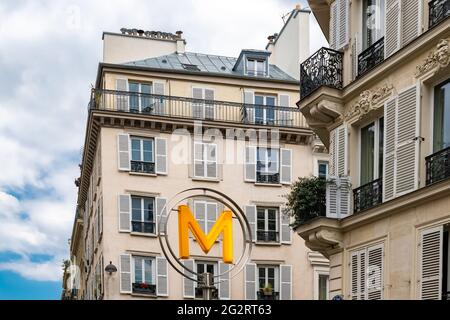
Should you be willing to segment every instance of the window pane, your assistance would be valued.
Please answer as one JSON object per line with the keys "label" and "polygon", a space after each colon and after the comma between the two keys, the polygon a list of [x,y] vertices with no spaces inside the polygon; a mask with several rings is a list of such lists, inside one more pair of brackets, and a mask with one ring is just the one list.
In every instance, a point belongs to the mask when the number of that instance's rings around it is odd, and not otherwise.
{"label": "window pane", "polygon": [[154,222],[154,215],[153,213],[154,209],[154,200],[151,198],[147,198],[145,199],[144,200],[144,221]]}
{"label": "window pane", "polygon": [[153,160],[153,142],[150,140],[143,140],[144,157],[143,161],[152,162]]}
{"label": "window pane", "polygon": [[263,219],[258,219],[257,224],[257,230],[264,231],[265,229],[265,220]]}
{"label": "window pane", "polygon": [[207,272],[210,273],[214,274],[214,265],[210,264],[207,264]]}
{"label": "window pane", "polygon": [[201,274],[204,273],[204,265],[200,263],[198,264],[197,265],[197,273]]}
{"label": "window pane", "polygon": [[266,105],[271,106],[275,106],[275,97],[266,97]]}
{"label": "window pane", "polygon": [[326,275],[319,275],[319,296],[319,300],[327,300],[327,290],[328,276]]}
{"label": "window pane", "polygon": [[259,75],[263,74],[265,70],[265,65],[264,61],[257,61],[257,70]]}
{"label": "window pane", "polygon": [[318,174],[319,178],[326,178],[328,170],[328,164],[323,162],[320,162],[318,166]]}
{"label": "window pane", "polygon": [[260,105],[264,105],[264,98],[263,96],[255,95],[255,104]]}
{"label": "window pane", "polygon": [[137,161],[141,161],[140,148],[140,139],[131,139],[132,158],[132,160]]}
{"label": "window pane", "polygon": [[268,149],[268,157],[269,161],[268,166],[268,172],[273,173],[277,173],[278,171],[278,150],[272,149]]}
{"label": "window pane", "polygon": [[138,257],[135,257],[134,260],[135,269],[134,271],[135,277],[135,281],[136,283],[140,283],[143,281],[142,276],[142,258]]}
{"label": "window pane", "polygon": [[434,118],[434,135],[433,139],[434,143],[434,153],[440,150],[450,146],[450,80],[440,85],[435,88],[435,95]]}
{"label": "window pane", "polygon": [[132,198],[132,220],[135,221],[141,221],[142,218],[141,213],[141,198],[133,197]]}
{"label": "window pane", "polygon": [[152,263],[151,259],[145,259],[144,261],[144,265],[145,269],[144,272],[145,280],[144,278],[145,283],[150,284],[152,284]]}
{"label": "window pane", "polygon": [[374,163],[374,133],[375,129],[374,122],[366,127],[361,129],[361,159],[360,163],[361,169],[361,183],[362,185],[367,183],[373,181]]}
{"label": "window pane", "polygon": [[[137,94],[131,94],[130,97],[130,109],[132,109],[137,110],[139,107],[139,95]],[[139,85],[140,84],[136,83],[129,82],[129,91],[132,92],[139,92]]]}

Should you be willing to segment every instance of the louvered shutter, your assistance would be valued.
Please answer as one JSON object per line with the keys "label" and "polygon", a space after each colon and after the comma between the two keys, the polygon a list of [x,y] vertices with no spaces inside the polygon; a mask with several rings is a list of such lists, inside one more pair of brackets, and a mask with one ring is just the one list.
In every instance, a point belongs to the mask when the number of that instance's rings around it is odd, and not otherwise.
{"label": "louvered shutter", "polygon": [[214,104],[214,90],[210,89],[205,89],[204,92],[205,106],[204,105],[205,111],[205,118],[208,119],[213,120],[215,115]]}
{"label": "louvered shutter", "polygon": [[367,278],[366,274],[367,266],[367,259],[366,250],[362,250],[359,254],[359,262],[358,266],[359,272],[358,274],[359,278],[359,300],[366,300],[366,292],[367,284],[366,280]]}
{"label": "louvered shutter", "polygon": [[218,265],[219,269],[219,276],[220,274],[218,288],[219,299],[224,300],[230,299],[231,298],[230,291],[230,274],[225,272],[228,272],[230,268],[230,264],[223,263],[222,261],[219,261]]}
{"label": "louvered shutter", "polygon": [[353,79],[356,79],[358,76],[358,65],[359,65],[358,61],[359,55],[361,52],[361,48],[360,44],[361,42],[359,38],[359,34],[357,33],[356,32],[352,45],[352,75]]}
{"label": "louvered shutter", "polygon": [[383,299],[383,290],[384,282],[383,278],[384,272],[384,246],[381,244],[377,244],[379,245],[372,246],[367,249],[368,266],[367,271],[367,300],[379,300]]}
{"label": "louvered shutter", "polygon": [[[196,101],[192,103],[192,109],[193,117],[195,118],[202,119],[204,118],[203,109],[203,102],[197,101]],[[203,99],[203,89],[199,88],[192,88],[192,95],[194,99]]]}
{"label": "louvered shutter", "polygon": [[130,171],[130,138],[128,134],[118,134],[117,146],[118,150],[118,169],[122,171]]}
{"label": "louvered shutter", "polygon": [[280,210],[281,232],[281,243],[286,244],[290,244],[292,241],[292,233],[290,225],[290,218],[289,214],[283,212],[283,210]]}
{"label": "louvered shutter", "polygon": [[383,150],[384,148],[383,163],[383,202],[393,198],[395,195],[395,159],[396,137],[396,128],[397,106],[397,99],[393,98],[385,103],[384,110],[384,143]]}
{"label": "louvered shutter", "polygon": [[158,197],[155,199],[156,207],[156,218],[157,228],[157,232],[161,232],[160,231],[165,233],[166,230],[160,230],[160,226],[165,223],[165,219],[167,218],[167,209],[166,207],[167,199],[162,197]]}
{"label": "louvered shutter", "polygon": [[256,300],[257,296],[257,269],[256,264],[252,263],[248,263],[245,267],[245,300]]}
{"label": "louvered shutter", "polygon": [[156,168],[155,172],[158,174],[166,174],[168,173],[167,152],[168,154],[167,145],[167,139],[163,138],[155,138],[155,144],[156,148],[155,153],[156,155],[155,160],[156,158],[155,164]]}
{"label": "louvered shutter", "polygon": [[129,111],[129,96],[126,92],[128,91],[128,80],[126,79],[116,79],[116,90],[118,91],[122,91],[116,94],[116,110],[123,111]]}
{"label": "louvered shutter", "polygon": [[400,0],[386,0],[385,28],[385,58],[387,58],[400,49],[401,37],[400,38],[401,28],[401,22],[400,5],[401,7]]}
{"label": "louvered shutter", "polygon": [[247,146],[245,149],[245,164],[244,168],[245,174],[244,172],[245,177],[245,181],[254,182],[256,181],[256,146]]}
{"label": "louvered shutter", "polygon": [[331,176],[335,176],[336,174],[335,166],[336,162],[336,129],[334,129],[330,131],[330,136],[329,151],[328,149],[330,159],[329,166],[329,175]]}
{"label": "louvered shutter", "polygon": [[401,43],[402,47],[403,47],[413,40],[418,37],[421,31],[421,6],[422,0],[402,0],[401,5]]}
{"label": "louvered shutter", "polygon": [[162,257],[156,257],[156,284],[157,296],[168,296],[168,266],[167,259]]}
{"label": "louvered shutter", "polygon": [[350,214],[351,214],[351,193],[352,191],[351,186],[350,177],[346,176],[336,177],[338,176],[329,176],[329,182],[326,186],[326,216],[330,218],[344,218]]}
{"label": "louvered shutter", "polygon": [[256,241],[256,221],[257,215],[256,210],[257,212],[256,206],[252,205],[248,205],[246,206],[245,207],[245,213],[248,223],[249,221],[251,231],[251,235],[249,235],[249,236],[252,241]]}
{"label": "louvered shutter", "polygon": [[337,181],[336,183],[337,177],[335,176],[329,176],[329,183],[326,184],[326,216],[330,218],[338,218],[338,190]]}
{"label": "louvered shutter", "polygon": [[217,178],[218,168],[217,169],[218,165],[217,157],[218,159],[217,150],[217,145],[213,144],[206,144],[206,177],[209,178],[213,178],[211,179]]}
{"label": "louvered shutter", "polygon": [[244,91],[243,95],[245,113],[244,118],[247,123],[254,123],[255,121],[254,99],[254,93],[250,91]]}
{"label": "louvered shutter", "polygon": [[291,184],[292,180],[292,150],[290,149],[282,149],[284,148],[280,149],[281,158],[280,167],[280,175],[281,177],[280,182],[283,184]]}
{"label": "louvered shutter", "polygon": [[[289,117],[291,113],[287,110],[281,110],[279,111],[278,112],[277,119],[278,121],[276,123],[281,126],[288,126],[292,125],[293,118],[289,118]],[[284,94],[280,94],[278,98],[279,101],[279,105],[284,108],[288,108],[290,105],[290,99],[289,95]]]}
{"label": "louvered shutter", "polygon": [[[166,102],[164,98],[165,97],[157,97],[159,98],[155,98],[154,105],[154,113],[158,115],[165,115],[166,113]],[[155,95],[159,95],[164,96],[165,92],[165,84],[162,82],[154,82],[153,85],[153,94]]]}
{"label": "louvered shutter", "polygon": [[339,208],[339,216],[340,218],[344,218],[350,214],[351,214],[351,199],[352,191],[350,177],[346,176],[343,176],[339,177],[339,185],[338,196],[339,204],[338,202]]}
{"label": "louvered shutter", "polygon": [[194,210],[196,221],[198,222],[202,229],[205,234],[209,231],[207,230],[205,230],[206,212],[206,202],[202,201],[194,201]]}
{"label": "louvered shutter", "polygon": [[335,162],[336,160],[335,167],[336,175],[339,176],[346,175],[347,173],[347,126],[342,126],[337,128],[336,135],[336,139]]}
{"label": "louvered shutter", "polygon": [[132,276],[131,267],[131,260],[132,258],[130,254],[123,254],[121,255],[120,256],[120,292],[123,293],[131,293],[132,291],[132,283],[131,274]]}
{"label": "louvered shutter", "polygon": [[418,115],[420,114],[419,107],[418,87],[414,86],[404,91],[399,93],[397,111],[397,129],[396,150],[395,181],[395,192],[397,196],[410,192],[418,188],[418,175],[419,139],[415,138],[420,135],[419,130]]}
{"label": "louvered shutter", "polygon": [[119,215],[119,232],[130,232],[131,230],[131,196],[127,194],[121,194],[123,195],[119,195],[118,199]]}
{"label": "louvered shutter", "polygon": [[352,300],[358,300],[359,296],[359,281],[360,283],[359,274],[359,252],[352,252],[350,255],[350,295]]}
{"label": "louvered shutter", "polygon": [[280,300],[292,300],[292,266],[290,265],[280,265]]}
{"label": "louvered shutter", "polygon": [[102,175],[101,172],[102,172],[102,168],[101,161],[102,161],[101,154],[101,146],[100,143],[97,149],[97,159],[96,164],[97,162],[97,179],[96,183],[98,186]]}
{"label": "louvered shutter", "polygon": [[[195,298],[195,290],[194,281],[189,279],[185,277],[183,277],[183,297],[186,298]],[[196,271],[194,269],[195,265],[194,260],[189,259],[187,260],[183,260],[183,263],[186,268],[192,271]],[[185,269],[184,272],[185,275],[191,278],[195,277],[192,273]]]}
{"label": "louvered shutter", "polygon": [[204,171],[205,173],[204,166],[206,165],[204,160],[204,152],[205,144],[204,144],[200,142],[194,142],[194,176],[197,177],[204,177]]}
{"label": "louvered shutter", "polygon": [[338,34],[338,49],[342,49],[349,44],[349,28],[350,24],[349,9],[349,4],[350,0],[335,0],[338,1]]}
{"label": "louvered shutter", "polygon": [[337,21],[338,15],[338,4],[339,0],[337,0],[330,4],[330,17],[329,38],[329,42],[330,48],[335,49],[337,49],[338,37],[338,25]]}
{"label": "louvered shutter", "polygon": [[103,232],[103,198],[102,196],[99,200],[99,233],[100,237],[102,236]]}
{"label": "louvered shutter", "polygon": [[443,242],[443,229],[442,225],[437,227],[428,229],[422,231],[420,237],[419,269],[419,289],[420,299],[427,300],[439,300],[443,298],[441,296],[442,288]]}

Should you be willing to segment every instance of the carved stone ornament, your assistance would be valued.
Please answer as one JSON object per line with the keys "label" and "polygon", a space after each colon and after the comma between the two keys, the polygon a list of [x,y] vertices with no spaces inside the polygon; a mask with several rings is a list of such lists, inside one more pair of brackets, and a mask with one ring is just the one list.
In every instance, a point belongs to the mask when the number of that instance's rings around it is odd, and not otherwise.
{"label": "carved stone ornament", "polygon": [[393,89],[392,84],[386,84],[381,87],[377,89],[373,90],[366,90],[361,93],[358,101],[352,106],[350,108],[344,116],[344,120],[347,120],[355,118],[361,119],[365,115],[369,113],[370,111],[378,109],[380,106],[380,102],[386,98],[390,95]]}
{"label": "carved stone ornament", "polygon": [[438,42],[436,49],[429,53],[428,57],[424,60],[422,64],[416,67],[416,78],[426,73],[431,70],[433,70],[436,72],[443,68],[447,67],[450,63],[450,39],[443,39]]}

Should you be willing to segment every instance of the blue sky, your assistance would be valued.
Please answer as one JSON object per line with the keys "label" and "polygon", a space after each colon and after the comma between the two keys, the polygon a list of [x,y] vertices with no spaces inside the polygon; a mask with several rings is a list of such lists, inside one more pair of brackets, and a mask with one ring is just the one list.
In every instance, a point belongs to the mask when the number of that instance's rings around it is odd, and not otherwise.
{"label": "blue sky", "polygon": [[[79,174],[80,149],[83,143],[90,87],[94,82],[102,51],[101,31],[118,32],[121,27],[131,27],[172,32],[183,30],[187,43],[187,50],[232,56],[237,56],[242,48],[264,48],[269,34],[278,33],[283,24],[281,16],[292,10],[299,1],[279,0],[227,0],[187,0],[183,1],[167,0],[111,0],[107,2],[98,0],[61,1],[41,0],[0,1],[0,299],[59,299],[61,290],[62,260],[68,258],[68,246],[76,204],[76,190],[74,180]],[[311,52],[326,43],[316,22],[311,17]]]}

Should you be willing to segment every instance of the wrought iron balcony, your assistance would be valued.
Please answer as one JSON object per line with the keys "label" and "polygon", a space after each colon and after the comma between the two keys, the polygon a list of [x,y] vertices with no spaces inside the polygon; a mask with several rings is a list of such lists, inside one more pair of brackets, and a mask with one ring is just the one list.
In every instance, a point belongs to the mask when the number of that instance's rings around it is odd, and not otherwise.
{"label": "wrought iron balcony", "polygon": [[327,48],[323,47],[315,53],[300,65],[300,98],[303,99],[319,88],[323,86],[339,89],[342,89],[343,85],[343,78],[342,74],[343,68],[343,53]]}
{"label": "wrought iron balcony", "polygon": [[263,289],[259,289],[261,290],[257,291],[257,300],[279,300],[279,292],[273,291],[264,291]]}
{"label": "wrought iron balcony", "polygon": [[257,241],[260,242],[279,242],[279,232],[277,231],[265,231],[257,230]]}
{"label": "wrought iron balcony", "polygon": [[138,282],[139,283],[133,283],[132,286],[132,291],[133,293],[149,295],[156,296],[156,286],[155,284],[151,284]]}
{"label": "wrought iron balcony", "polygon": [[426,184],[428,185],[442,181],[450,178],[450,146],[444,149],[430,155],[425,158],[426,164]]}
{"label": "wrought iron balcony", "polygon": [[90,110],[100,110],[117,112],[132,113],[182,119],[205,120],[219,122],[249,124],[268,126],[290,127],[295,128],[306,128],[307,124],[301,112],[295,107],[288,107],[248,104],[229,102],[214,100],[206,100],[183,97],[149,94],[121,91],[93,89],[89,106]]}
{"label": "wrought iron balcony", "polygon": [[152,234],[156,233],[156,227],[155,229],[156,224],[154,222],[134,221],[133,221],[131,222],[132,226],[132,231],[135,232]]}
{"label": "wrought iron balcony", "polygon": [[429,2],[429,28],[431,29],[445,19],[450,16],[450,0],[433,0]]}
{"label": "wrought iron balcony", "polygon": [[131,172],[143,173],[154,174],[155,172],[155,163],[151,162],[148,162],[131,160],[130,162]]}
{"label": "wrought iron balcony", "polygon": [[257,171],[256,176],[256,182],[259,183],[278,184],[280,183],[280,177],[279,173],[269,173],[265,172]]}
{"label": "wrought iron balcony", "polygon": [[358,57],[358,77],[364,74],[372,69],[384,61],[384,37],[383,37],[361,53]]}
{"label": "wrought iron balcony", "polygon": [[382,203],[382,178],[379,178],[361,186],[353,190],[354,214],[371,208]]}

